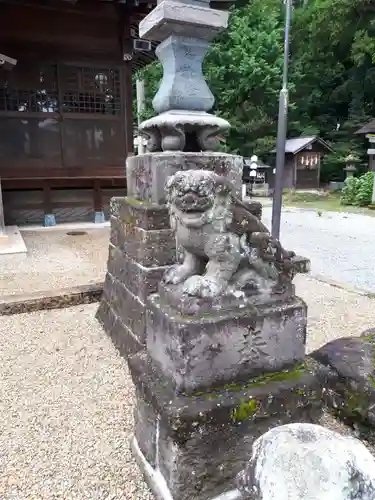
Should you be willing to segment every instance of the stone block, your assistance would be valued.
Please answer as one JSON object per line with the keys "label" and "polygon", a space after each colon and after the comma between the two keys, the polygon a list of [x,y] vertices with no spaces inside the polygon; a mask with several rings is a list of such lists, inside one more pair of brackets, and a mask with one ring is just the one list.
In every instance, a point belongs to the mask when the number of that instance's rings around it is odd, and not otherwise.
{"label": "stone block", "polygon": [[164,205],[160,205],[144,202],[128,197],[115,197],[111,199],[111,215],[119,220],[123,223],[129,223],[142,229],[146,230],[169,229],[170,225],[169,215],[167,207]]}
{"label": "stone block", "polygon": [[175,263],[176,259],[176,250],[175,237],[170,229],[150,230],[145,230],[134,225],[134,221],[130,221],[125,222],[112,216],[111,219],[111,227],[110,244],[116,247],[125,253],[129,258],[134,260],[143,266],[165,266]]}
{"label": "stone block", "polygon": [[184,316],[165,304],[159,294],[149,295],[147,302],[147,349],[151,357],[164,375],[170,379],[176,390],[190,392],[203,388],[245,379],[263,372],[277,371],[303,360],[305,355],[307,308],[304,302],[295,296],[278,303],[259,305],[233,311],[221,311],[192,316]]}
{"label": "stone block", "polygon": [[122,324],[126,326],[138,340],[141,344],[145,343],[146,322],[145,317],[145,306],[128,288],[109,273],[107,271],[103,293],[103,299],[108,303],[115,314],[121,320]]}
{"label": "stone block", "polygon": [[233,184],[236,194],[241,195],[243,161],[241,156],[222,153],[206,152],[194,153],[180,152],[150,153],[131,157],[127,159],[127,177],[128,195],[136,204],[139,199],[154,204],[165,204],[166,200],[165,185],[167,178],[181,170],[209,170],[213,171],[219,175],[227,177],[229,181]]}
{"label": "stone block", "polygon": [[157,291],[158,285],[163,276],[164,272],[168,269],[168,266],[145,267],[132,259],[119,248],[110,244],[108,264],[108,272],[119,281],[125,284],[128,289],[144,304],[147,296]]}
{"label": "stone block", "polygon": [[303,365],[284,371],[259,377],[242,386],[233,384],[221,389],[189,396],[177,393],[153,369],[152,363],[144,351],[128,360],[132,376],[137,389],[137,399],[142,401],[140,408],[147,408],[147,415],[140,413],[137,419],[133,451],[149,485],[157,498],[164,500],[171,498],[181,500],[210,500],[232,489],[237,475],[248,463],[254,441],[271,427],[293,422],[317,422],[321,415],[321,390],[313,372]]}
{"label": "stone block", "polygon": [[121,320],[113,310],[105,299],[102,299],[99,306],[96,314],[96,318],[102,326],[107,335],[110,337],[114,345],[121,355],[126,358],[140,351],[144,346],[137,337],[135,337],[130,329],[125,326]]}
{"label": "stone block", "polygon": [[121,222],[117,217],[111,216],[110,219],[110,245],[123,249],[125,240],[125,230]]}
{"label": "stone block", "polygon": [[164,0],[143,19],[140,23],[139,29],[140,37],[150,40],[161,41],[174,34],[184,36],[198,38],[209,41],[213,39],[218,33],[227,27],[229,13],[225,11],[216,10],[203,5],[189,4],[168,0]]}
{"label": "stone block", "polygon": [[148,231],[135,227],[132,234],[125,238],[124,251],[128,256],[139,263],[144,266],[164,266],[172,264],[176,261],[176,255],[175,238],[171,230],[156,230]]}

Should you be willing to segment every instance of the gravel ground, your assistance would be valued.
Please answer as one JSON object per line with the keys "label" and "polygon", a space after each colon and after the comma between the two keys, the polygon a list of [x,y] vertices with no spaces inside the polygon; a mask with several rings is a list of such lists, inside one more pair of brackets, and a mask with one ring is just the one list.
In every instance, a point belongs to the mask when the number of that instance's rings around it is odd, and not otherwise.
{"label": "gravel ground", "polygon": [[112,345],[94,318],[97,304],[79,306],[63,310],[45,311],[1,318],[0,337],[0,500],[43,500],[48,499],[111,500],[152,500],[131,455],[129,446],[132,430],[133,391],[127,369]]}
{"label": "gravel ground", "polygon": [[308,334],[307,349],[310,351],[316,349],[327,342],[335,338],[353,335],[358,335],[366,329],[375,326],[375,299],[365,296],[321,282],[309,276],[301,275],[297,275],[294,281],[297,294],[304,299],[308,306]]}
{"label": "gravel ground", "polygon": [[[97,305],[93,304],[65,309],[1,317],[0,324],[0,500],[50,500],[55,499],[104,500],[152,500],[130,452],[129,443],[132,432],[133,389],[127,368],[94,318]],[[313,349],[332,338],[358,333],[372,324],[374,300],[341,290],[301,275],[296,281],[299,294],[309,303],[309,349]],[[338,425],[334,429],[342,432],[347,432]]]}
{"label": "gravel ground", "polygon": [[105,275],[108,253],[109,227],[84,230],[85,234],[81,235],[68,235],[66,230],[26,231],[22,233],[28,251],[27,255],[13,255],[1,256],[2,266],[0,280],[0,295],[9,295],[29,293],[83,285],[103,280]]}
{"label": "gravel ground", "polygon": [[[281,241],[286,248],[294,251],[310,259],[312,266],[312,273],[322,275],[333,280],[370,291],[375,292],[375,217],[366,216],[358,214],[340,213],[325,211],[319,217],[316,210],[295,208],[285,208],[282,213],[281,226]],[[270,228],[271,212],[271,207],[264,207],[264,221]]]}

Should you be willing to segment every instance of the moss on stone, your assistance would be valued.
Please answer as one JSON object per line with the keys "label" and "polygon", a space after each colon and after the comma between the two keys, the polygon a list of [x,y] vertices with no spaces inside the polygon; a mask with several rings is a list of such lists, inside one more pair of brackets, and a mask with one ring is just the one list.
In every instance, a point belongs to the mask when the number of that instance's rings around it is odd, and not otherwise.
{"label": "moss on stone", "polygon": [[209,391],[205,392],[196,392],[192,394],[192,396],[210,398],[210,396],[226,391],[239,392],[257,387],[266,385],[273,382],[281,382],[298,379],[305,371],[306,369],[304,362],[291,368],[276,372],[265,373],[260,375],[257,377],[249,379],[243,383],[231,383],[216,387]]}
{"label": "moss on stone", "polygon": [[242,422],[251,418],[255,415],[260,408],[260,402],[253,398],[246,401],[244,398],[241,398],[241,402],[236,408],[232,410],[230,414],[231,420],[235,423]]}
{"label": "moss on stone", "polygon": [[135,216],[131,215],[127,215],[127,216],[122,217],[121,222],[126,226],[135,226],[137,223],[137,219]]}
{"label": "moss on stone", "polygon": [[146,200],[141,200],[134,198],[130,197],[126,197],[126,201],[129,205],[138,206],[148,207],[150,208],[154,206],[155,205],[151,202]]}
{"label": "moss on stone", "polygon": [[367,418],[368,409],[370,405],[369,396],[365,392],[353,391],[346,387],[342,387],[338,393],[342,399],[342,404],[335,408],[333,408],[333,413],[341,420],[345,421],[362,423],[366,422]]}
{"label": "moss on stone", "polygon": [[297,388],[296,392],[298,396],[306,396],[306,392],[302,389],[301,388]]}

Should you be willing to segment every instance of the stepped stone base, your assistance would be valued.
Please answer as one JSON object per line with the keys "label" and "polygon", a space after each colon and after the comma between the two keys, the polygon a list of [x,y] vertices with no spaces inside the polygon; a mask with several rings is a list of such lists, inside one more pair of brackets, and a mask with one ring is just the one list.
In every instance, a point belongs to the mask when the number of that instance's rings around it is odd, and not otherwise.
{"label": "stepped stone base", "polygon": [[126,357],[144,347],[146,338],[146,309],[145,302],[149,294],[156,292],[159,282],[168,266],[174,263],[176,254],[174,238],[169,227],[169,217],[166,207],[136,200],[130,197],[111,199],[111,231],[106,279],[104,284],[103,297],[96,316],[99,321],[122,355]]}
{"label": "stepped stone base", "polygon": [[233,383],[218,389],[189,395],[178,393],[159,376],[148,355],[144,351],[129,359],[129,364],[133,380],[137,390],[137,405],[135,413],[135,438],[133,442],[133,451],[149,485],[158,500],[210,500],[234,488],[236,475],[246,466],[251,454],[252,445],[257,438],[272,427],[293,422],[317,422],[321,416],[321,405],[322,393],[313,371],[304,364],[297,365],[291,369],[260,376],[249,380],[242,385]]}

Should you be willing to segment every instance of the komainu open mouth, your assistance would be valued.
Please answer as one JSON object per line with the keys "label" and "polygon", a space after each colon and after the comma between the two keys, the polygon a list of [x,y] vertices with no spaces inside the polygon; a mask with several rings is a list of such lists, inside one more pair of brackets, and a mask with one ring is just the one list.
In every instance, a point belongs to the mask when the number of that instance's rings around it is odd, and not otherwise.
{"label": "komainu open mouth", "polygon": [[195,193],[189,192],[180,197],[176,198],[175,204],[181,211],[192,213],[192,212],[201,213],[206,211],[210,208],[211,204],[209,200],[205,196],[204,198],[197,195]]}

